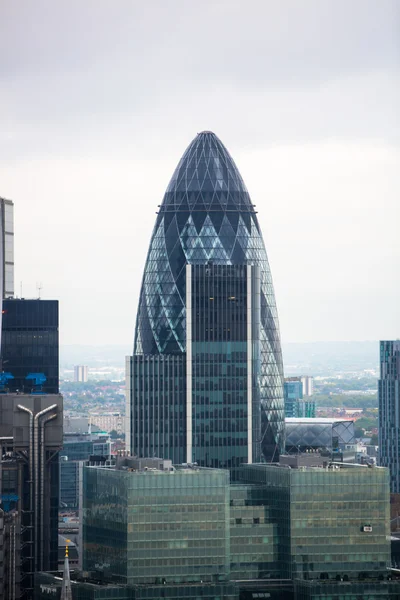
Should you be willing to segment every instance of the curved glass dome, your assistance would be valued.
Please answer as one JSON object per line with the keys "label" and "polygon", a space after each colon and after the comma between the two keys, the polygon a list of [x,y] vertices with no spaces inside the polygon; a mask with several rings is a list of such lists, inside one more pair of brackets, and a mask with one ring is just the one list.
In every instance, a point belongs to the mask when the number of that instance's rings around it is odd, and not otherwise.
{"label": "curved glass dome", "polygon": [[254,207],[242,178],[232,158],[223,144],[213,132],[204,131],[196,136],[183,155],[166,190],[154,227],[144,271],[135,332],[134,354],[150,355],[159,354],[184,354],[186,346],[186,285],[185,272],[186,264],[258,265],[261,272],[260,376],[258,381],[262,421],[262,448],[266,459],[276,458],[276,450],[282,448],[284,423],[283,374],[278,318],[270,269],[262,236]]}

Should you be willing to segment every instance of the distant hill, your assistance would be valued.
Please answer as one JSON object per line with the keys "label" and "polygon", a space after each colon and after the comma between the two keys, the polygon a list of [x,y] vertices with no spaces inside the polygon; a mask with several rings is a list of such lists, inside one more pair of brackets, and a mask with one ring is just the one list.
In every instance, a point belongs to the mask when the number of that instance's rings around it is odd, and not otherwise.
{"label": "distant hill", "polygon": [[91,367],[109,366],[122,368],[125,364],[125,356],[132,354],[133,349],[133,345],[104,345],[100,346],[82,345],[60,345],[60,367],[68,369],[76,365],[82,364]]}
{"label": "distant hill", "polygon": [[[379,343],[375,341],[367,341],[363,342],[322,342],[300,343],[283,343],[283,357],[286,375],[292,375],[303,373],[314,375],[325,375],[342,372],[357,372],[367,369],[377,369],[379,360]],[[69,345],[60,347],[60,364],[62,368],[71,368],[76,364],[84,364],[90,367],[110,366],[123,368],[125,363],[125,356],[132,354],[132,345],[107,345],[101,346],[79,345]]]}

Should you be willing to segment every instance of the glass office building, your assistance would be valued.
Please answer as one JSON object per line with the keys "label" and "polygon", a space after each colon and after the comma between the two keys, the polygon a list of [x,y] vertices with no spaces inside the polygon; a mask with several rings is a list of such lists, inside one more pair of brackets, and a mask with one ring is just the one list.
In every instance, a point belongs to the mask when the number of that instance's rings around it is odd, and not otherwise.
{"label": "glass office building", "polygon": [[285,417],[295,417],[299,416],[297,412],[296,407],[299,401],[303,399],[303,385],[301,380],[295,381],[290,381],[284,380],[284,395]]}
{"label": "glass office building", "polygon": [[13,378],[8,381],[7,386],[10,392],[23,392],[28,393],[40,391],[34,379],[26,379],[30,373],[37,374],[42,373],[47,380],[41,386],[43,393],[55,394],[59,393],[59,334],[58,329],[59,321],[58,300],[20,299],[13,299],[9,298],[3,300],[1,352],[4,371],[11,373]]}
{"label": "glass office building", "polygon": [[350,581],[387,576],[387,568],[390,564],[389,517],[389,485],[387,469],[335,463],[325,467],[308,467],[290,468],[278,465],[249,465],[241,468],[241,476],[247,483],[263,484],[268,492],[264,498],[270,510],[270,520],[277,525],[279,544],[278,554],[282,576],[303,580],[314,579],[324,580],[346,579]]}
{"label": "glass office building", "polygon": [[[285,416],[287,418],[299,418],[303,417],[308,418],[315,418],[316,412],[316,405],[315,401],[311,400],[304,396],[304,387],[312,387],[308,380],[312,382],[312,378],[304,378],[306,377],[297,379],[291,378],[285,379],[284,384],[284,394]],[[306,383],[303,383],[302,379],[306,380]]]}
{"label": "glass office building", "polygon": [[378,384],[379,410],[379,464],[388,467],[390,472],[390,487],[392,493],[400,493],[400,419],[399,415],[400,399],[400,340],[394,341],[380,341],[380,378]]}
{"label": "glass office building", "polygon": [[63,443],[63,447],[59,454],[60,462],[60,506],[63,508],[77,510],[79,507],[79,465],[80,461],[86,461],[93,455],[108,458],[111,453],[111,443],[108,436],[100,436],[93,434],[64,434]]}
{"label": "glass office building", "polygon": [[271,522],[269,509],[265,500],[265,490],[262,486],[234,484],[230,488],[230,567],[231,579],[238,580],[253,580],[280,579],[278,556],[278,535],[276,523]]}
{"label": "glass office building", "polygon": [[229,570],[229,472],[222,470],[179,468],[132,470],[136,464],[135,459],[125,459],[127,464],[115,469],[88,466],[83,468],[83,570],[88,571],[101,571],[108,577],[113,577],[126,584],[147,584],[213,582],[228,580]]}
{"label": "glass office building", "polygon": [[259,461],[262,453],[267,461],[275,460],[283,447],[284,416],[282,360],[277,312],[270,269],[256,212],[244,183],[233,160],[219,139],[212,132],[202,132],[190,144],[178,165],[160,206],[144,270],[135,332],[134,355],[127,360],[127,441],[132,453],[142,456],[160,456],[171,459],[175,464],[196,462],[201,465],[232,468],[243,462]]}

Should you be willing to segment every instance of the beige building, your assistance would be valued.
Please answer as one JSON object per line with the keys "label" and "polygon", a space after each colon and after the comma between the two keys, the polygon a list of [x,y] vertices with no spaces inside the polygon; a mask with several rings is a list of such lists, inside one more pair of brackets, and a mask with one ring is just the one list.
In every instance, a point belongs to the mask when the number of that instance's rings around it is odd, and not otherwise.
{"label": "beige building", "polygon": [[119,412],[107,412],[105,413],[91,413],[89,416],[89,426],[93,424],[100,428],[103,431],[108,433],[114,430],[119,434],[124,433],[124,416]]}

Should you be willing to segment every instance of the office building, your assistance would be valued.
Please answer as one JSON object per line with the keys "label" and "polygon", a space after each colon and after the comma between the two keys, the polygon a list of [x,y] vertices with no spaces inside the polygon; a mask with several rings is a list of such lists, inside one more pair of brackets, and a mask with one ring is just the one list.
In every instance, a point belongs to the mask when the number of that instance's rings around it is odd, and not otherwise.
{"label": "office building", "polygon": [[310,396],[314,395],[313,394],[313,377],[311,376],[301,376],[301,380],[303,388],[303,397]]}
{"label": "office building", "polygon": [[296,599],[307,600],[367,598],[373,600],[381,598],[397,598],[400,591],[400,583],[388,581],[388,569],[390,564],[389,513],[389,478],[387,469],[375,467],[324,462],[324,458],[314,454],[282,456],[280,465],[246,465],[240,472],[241,481],[265,488],[264,502],[267,508],[270,521],[277,525],[278,549],[278,559],[281,577],[293,579]]}
{"label": "office building", "polygon": [[89,421],[90,427],[96,426],[101,431],[109,433],[113,431],[120,435],[124,434],[124,416],[120,412],[116,411],[117,412],[91,413],[89,415]]}
{"label": "office building", "polygon": [[202,466],[234,468],[243,463],[261,460],[261,451],[267,461],[276,460],[283,447],[284,412],[283,393],[283,371],[277,312],[270,269],[256,211],[233,159],[216,135],[207,131],[199,134],[187,148],[172,177],[159,209],[144,270],[135,332],[134,355],[127,358],[127,398],[126,421],[127,447],[138,456],[161,456],[172,460],[175,464],[195,462]]}
{"label": "office building", "polygon": [[307,376],[302,376],[300,377],[287,377],[284,381],[284,393],[285,417],[294,418],[307,417],[312,418],[316,416],[316,401],[309,398],[313,393],[313,377]]}
{"label": "office building", "polygon": [[79,507],[79,462],[86,461],[92,456],[101,456],[109,459],[111,452],[111,442],[108,436],[93,434],[68,434],[64,433],[63,442],[63,446],[59,453],[60,461],[60,508],[78,511]]}
{"label": "office building", "polygon": [[170,461],[148,459],[144,461],[127,457],[118,457],[115,470],[96,466],[88,466],[83,469],[83,484],[84,496],[82,510],[83,515],[82,530],[83,541],[82,550],[84,571],[94,571],[102,565],[107,574],[129,585],[138,584],[223,581],[227,579],[229,570],[229,539],[226,527],[229,508],[229,471],[219,470],[174,468]]}
{"label": "office building", "polygon": [[316,405],[314,401],[304,398],[303,385],[301,379],[286,378],[284,382],[284,394],[285,416],[287,418],[302,418],[300,417],[314,418],[316,414]]}
{"label": "office building", "polygon": [[77,382],[87,382],[88,380],[88,366],[81,365],[78,365],[74,366],[74,381]]}
{"label": "office building", "polygon": [[[14,230],[13,207],[13,202],[0,197],[0,310],[2,308],[2,302],[4,298],[13,297],[14,293]],[[3,311],[0,311],[0,348],[1,344],[2,315]],[[0,354],[0,372],[2,369]]]}
{"label": "office building", "polygon": [[0,271],[1,298],[8,298],[14,296],[14,233],[13,202],[9,200],[0,197],[0,255],[2,259],[0,262]]}
{"label": "office building", "polygon": [[38,393],[58,394],[59,390],[59,361],[58,300],[22,299],[8,299],[3,300],[2,329],[2,339],[1,346],[3,370],[13,376],[5,382],[9,392]]}
{"label": "office building", "polygon": [[379,464],[388,467],[390,472],[390,487],[392,493],[400,493],[400,419],[399,415],[400,399],[400,340],[394,341],[380,341],[380,378],[378,382],[379,414]]}
{"label": "office building", "polygon": [[[282,456],[279,464],[255,464],[242,466],[238,471],[238,483],[230,484],[227,471],[189,466],[173,467],[170,461],[159,459],[141,459],[124,456],[117,457],[114,466],[91,463],[83,468],[82,532],[83,570],[87,581],[71,585],[96,586],[96,593],[108,589],[111,597],[158,598],[162,588],[165,598],[207,597],[293,599],[351,598],[356,594],[375,600],[381,597],[395,598],[400,591],[400,583],[387,581],[390,564],[389,513],[389,478],[387,469],[331,462],[317,453]],[[124,592],[111,589],[117,583],[124,588]],[[128,588],[133,596],[116,595],[127,593]],[[220,586],[220,595],[213,586]]]}
{"label": "office building", "polygon": [[280,581],[277,525],[271,522],[265,504],[265,489],[260,485],[229,484],[229,472],[225,470],[201,468],[194,465],[173,467],[171,461],[154,458],[135,458],[119,456],[113,466],[92,462],[83,468],[83,499],[81,509],[81,545],[83,549],[82,570],[92,581],[102,581],[108,584],[119,582],[130,587],[135,598],[236,598],[254,598],[253,593],[268,593],[271,600],[293,600],[293,584],[290,580]]}
{"label": "office building", "polygon": [[[170,460],[117,456],[113,465],[92,462],[83,467],[82,537],[83,557],[82,574],[71,579],[71,589],[79,598],[140,599],[156,600],[167,597],[171,600],[198,598],[240,600],[267,598],[271,600],[335,600],[399,598],[400,583],[389,579],[390,556],[389,521],[389,473],[385,468],[333,463],[317,453],[282,456],[279,464],[244,464],[238,471],[238,482],[230,485],[228,471],[202,468],[192,465],[173,467]],[[62,575],[40,573],[37,577],[38,598],[42,600],[50,587],[61,591]]]}
{"label": "office building", "polygon": [[8,591],[4,598],[14,598],[11,593],[15,593],[18,598],[20,591],[26,599],[33,600],[33,575],[35,571],[58,569],[58,517],[59,495],[59,469],[58,452],[62,444],[62,399],[61,395],[21,394],[12,394],[2,393],[0,398],[1,502],[0,507],[4,514],[4,521],[12,524],[14,528],[2,533],[8,537],[7,547],[13,549],[5,556]]}

